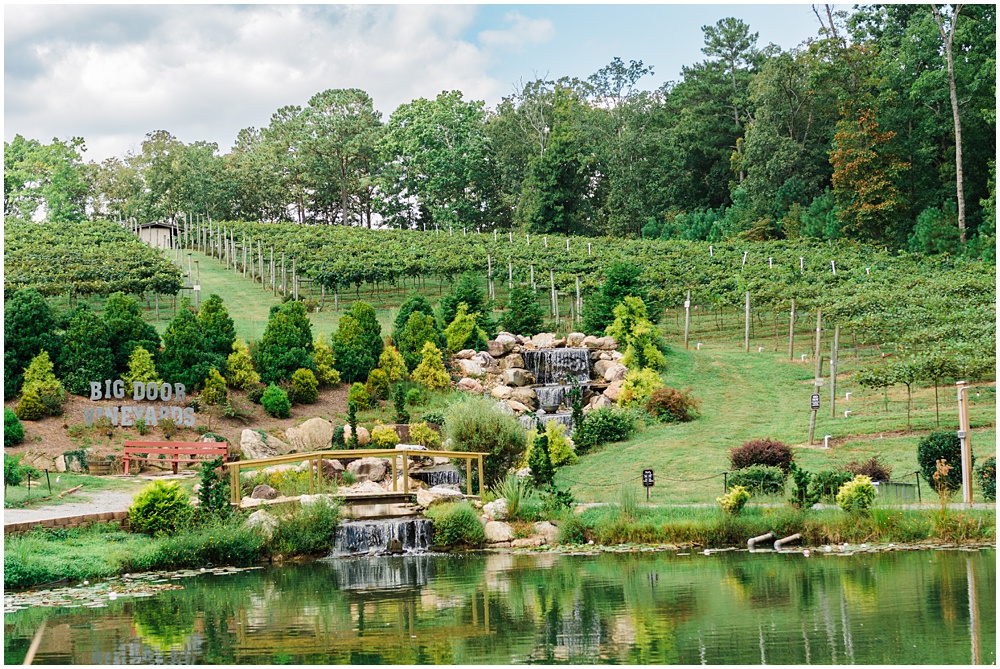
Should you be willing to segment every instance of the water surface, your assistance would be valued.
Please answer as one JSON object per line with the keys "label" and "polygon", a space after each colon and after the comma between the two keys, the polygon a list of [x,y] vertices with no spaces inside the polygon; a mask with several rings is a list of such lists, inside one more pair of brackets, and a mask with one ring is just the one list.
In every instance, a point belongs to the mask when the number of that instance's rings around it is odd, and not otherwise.
{"label": "water surface", "polygon": [[5,663],[20,663],[37,630],[45,623],[35,664],[219,663],[234,664],[392,663],[513,664],[519,663],[742,664],[953,664],[996,663],[995,550],[974,551],[911,551],[843,556],[732,552],[709,555],[644,552],[569,556],[493,554],[350,558],[183,579],[184,588],[145,598],[119,598],[104,608],[35,608],[4,615]]}

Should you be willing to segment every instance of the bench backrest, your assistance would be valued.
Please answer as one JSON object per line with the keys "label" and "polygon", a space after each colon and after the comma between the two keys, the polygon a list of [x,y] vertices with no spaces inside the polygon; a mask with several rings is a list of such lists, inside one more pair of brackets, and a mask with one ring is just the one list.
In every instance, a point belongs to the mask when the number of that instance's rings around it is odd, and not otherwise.
{"label": "bench backrest", "polygon": [[223,442],[150,442],[124,441],[125,453],[175,454],[182,455],[228,455],[228,446]]}

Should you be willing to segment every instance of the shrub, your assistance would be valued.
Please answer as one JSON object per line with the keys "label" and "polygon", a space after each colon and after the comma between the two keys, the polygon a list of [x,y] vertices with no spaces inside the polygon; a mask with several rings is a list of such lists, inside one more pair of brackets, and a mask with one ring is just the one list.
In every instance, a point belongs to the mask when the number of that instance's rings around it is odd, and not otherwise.
{"label": "shrub", "polygon": [[437,505],[427,510],[426,515],[434,521],[434,543],[443,546],[459,546],[478,547],[483,545],[486,540],[483,525],[472,506],[465,502],[449,503]]}
{"label": "shrub", "polygon": [[132,505],[128,508],[130,528],[134,531],[150,535],[173,534],[186,525],[193,512],[189,499],[177,481],[155,481],[142,489],[134,498]]}
{"label": "shrub", "polygon": [[412,374],[412,379],[421,384],[429,390],[444,390],[450,387],[450,378],[444,366],[441,352],[432,342],[427,341],[421,350],[422,360]]}
{"label": "shrub", "polygon": [[410,414],[406,409],[404,391],[401,383],[397,385],[393,394],[393,402],[395,413],[395,419],[397,423],[404,424],[408,423],[410,419]]}
{"label": "shrub", "polygon": [[410,440],[416,444],[424,446],[432,450],[441,446],[441,438],[439,433],[434,429],[429,427],[426,422],[418,422],[410,425]]}
{"label": "shrub", "polygon": [[282,380],[289,379],[294,371],[302,367],[313,368],[313,340],[311,324],[301,302],[293,300],[280,305],[272,306],[264,333],[256,349],[254,361],[263,382],[270,384]]}
{"label": "shrub", "polygon": [[849,472],[837,470],[824,470],[813,474],[809,483],[808,493],[809,497],[817,501],[824,500],[833,501],[842,485],[853,478],[853,475]]}
{"label": "shrub", "polygon": [[515,285],[510,292],[507,307],[500,319],[500,325],[504,330],[519,335],[532,336],[542,331],[543,325],[543,311],[535,293],[527,286]]}
{"label": "shrub", "polygon": [[[634,295],[649,303],[646,287],[640,278],[643,269],[638,263],[624,262],[615,262],[605,272],[605,279],[598,294],[584,303],[583,313],[585,333],[601,336],[613,321],[615,317],[613,310],[628,295]],[[652,313],[659,313],[658,308],[653,308]]]}
{"label": "shrub", "polygon": [[378,369],[383,371],[390,382],[397,382],[405,379],[408,372],[405,361],[400,353],[395,346],[386,346],[379,357],[378,362]]}
{"label": "shrub", "polygon": [[357,414],[357,405],[355,401],[349,399],[348,404],[347,420],[350,430],[350,434],[348,442],[349,448],[356,449],[360,446],[358,433]]}
{"label": "shrub", "polygon": [[25,420],[37,420],[45,415],[59,415],[62,411],[62,404],[65,398],[65,391],[54,373],[54,366],[47,352],[43,350],[31,360],[23,375],[22,399],[15,411],[18,417]]}
{"label": "shrub", "polygon": [[443,297],[440,302],[441,322],[447,324],[454,320],[459,310],[459,305],[465,303],[468,313],[475,314],[475,321],[477,326],[482,329],[486,339],[493,337],[495,325],[491,317],[493,306],[479,284],[481,279],[472,273],[466,273],[456,281],[451,292]]}
{"label": "shrub", "polygon": [[376,447],[382,449],[389,449],[401,442],[397,433],[393,427],[384,425],[376,425],[371,432],[371,444]]}
{"label": "shrub", "polygon": [[273,417],[278,418],[288,418],[290,414],[290,410],[291,404],[286,391],[271,383],[261,396],[261,404],[266,412]]}
{"label": "shrub", "polygon": [[144,383],[155,382],[160,382],[161,380],[156,370],[154,360],[152,354],[145,348],[141,346],[136,346],[133,350],[128,359],[127,366],[127,371],[122,375],[122,379],[125,383],[127,388],[131,388],[134,382],[140,382]]}
{"label": "shrub", "polygon": [[204,403],[208,405],[216,405],[223,404],[227,399],[228,395],[226,379],[221,375],[217,369],[213,367],[204,381],[204,385],[201,394],[201,398]]}
{"label": "shrub", "polygon": [[444,426],[446,421],[446,416],[439,412],[425,412],[421,419],[427,423],[439,426]]}
{"label": "shrub", "polygon": [[22,420],[35,421],[43,418],[46,414],[45,406],[36,394],[25,392],[15,408],[16,416]]}
{"label": "shrub", "polygon": [[154,569],[165,569],[195,568],[208,564],[238,566],[250,566],[259,562],[262,556],[264,540],[260,532],[243,524],[237,517],[226,519],[218,519],[196,529],[179,533],[165,540],[157,546],[152,560],[148,567]]}
{"label": "shrub", "polygon": [[606,329],[605,334],[612,336],[624,346],[625,353],[621,363],[632,369],[650,368],[654,370],[662,369],[667,365],[662,351],[665,347],[656,330],[655,326],[648,318],[646,306],[641,297],[627,296],[613,310],[614,320]]}
{"label": "shrub", "polygon": [[364,327],[349,313],[341,317],[337,330],[332,337],[332,347],[336,369],[344,381],[353,382],[365,379],[376,365],[377,359],[372,356]]}
{"label": "shrub", "polygon": [[929,485],[936,490],[937,486],[934,479],[937,460],[943,459],[952,467],[946,479],[946,486],[952,490],[958,490],[962,484],[961,459],[961,441],[954,432],[934,432],[920,439],[917,448],[917,461],[922,475]]}
{"label": "shrub", "polygon": [[337,425],[334,429],[332,440],[332,443],[335,450],[340,448],[343,445],[345,445],[345,440],[344,436],[345,432],[345,427],[342,425]]}
{"label": "shrub", "polygon": [[460,303],[454,318],[445,329],[446,348],[448,353],[453,355],[464,349],[473,349],[477,351],[486,350],[488,336],[484,330],[478,326],[476,320],[479,315],[478,313],[467,313],[468,307],[465,303]]}
{"label": "shrub", "polygon": [[252,387],[247,391],[246,396],[249,401],[255,404],[260,404],[262,397],[266,390],[266,387],[262,385],[257,385]]}
{"label": "shrub", "polygon": [[814,496],[810,487],[813,477],[811,473],[799,467],[793,462],[790,466],[789,471],[792,477],[793,485],[789,501],[792,506],[798,509],[807,509],[813,506],[818,500],[818,496]]}
{"label": "shrub", "polygon": [[584,453],[593,448],[602,444],[624,440],[628,438],[635,429],[634,420],[629,414],[614,407],[606,407],[589,412],[582,425],[574,427],[574,440],[578,453]]}
{"label": "shrub", "polygon": [[874,503],[876,492],[871,480],[868,476],[858,475],[851,480],[843,484],[836,496],[836,504],[845,511],[853,513],[867,513]]}
{"label": "shrub", "polygon": [[384,345],[381,335],[381,326],[377,319],[375,310],[368,302],[358,301],[352,304],[349,313],[361,327],[363,344],[368,356],[372,362],[372,368],[377,363],[383,350]]}
{"label": "shrub", "polygon": [[519,520],[523,511],[531,502],[535,494],[528,477],[520,477],[513,473],[508,473],[494,490],[497,497],[505,499],[507,503],[507,516],[509,520]]}
{"label": "shrub", "polygon": [[336,368],[336,362],[334,353],[331,347],[326,344],[324,336],[320,334],[314,343],[314,361],[316,368],[316,377],[321,385],[333,387],[339,385],[341,381],[341,377],[339,372]]}
{"label": "shrub", "polygon": [[561,522],[559,526],[559,543],[564,544],[584,544],[587,540],[586,532],[588,528],[578,514],[571,514]]}
{"label": "shrub", "polygon": [[201,303],[199,313],[197,318],[199,326],[204,336],[207,350],[221,357],[228,356],[235,342],[235,324],[224,305],[221,297],[216,294],[210,294],[209,298]]}
{"label": "shrub", "polygon": [[139,418],[134,421],[133,425],[137,433],[141,436],[145,436],[148,432],[149,428],[146,423],[145,418]]}
{"label": "shrub", "polygon": [[35,469],[25,465],[21,465],[21,457],[12,457],[4,452],[4,486],[18,486],[29,473],[35,474]]}
{"label": "shrub", "polygon": [[291,401],[300,404],[311,404],[316,402],[318,398],[318,381],[313,371],[307,368],[300,368],[292,374],[292,396]]}
{"label": "shrub", "polygon": [[995,493],[996,474],[995,467],[995,455],[991,455],[984,459],[975,469],[975,476],[981,488],[985,500],[992,502],[996,500]]}
{"label": "shrub", "polygon": [[24,428],[15,412],[8,407],[4,407],[4,448],[13,446],[22,442],[24,437]]}
{"label": "shrub", "polygon": [[889,481],[891,474],[891,467],[887,465],[881,460],[879,456],[874,456],[869,460],[861,463],[853,461],[844,466],[844,470],[855,476],[862,475],[868,476],[873,481]]}
{"label": "shrub", "polygon": [[663,382],[659,375],[653,368],[634,368],[629,370],[623,383],[618,401],[620,406],[626,407],[642,405],[650,398],[654,391],[663,387]]}
{"label": "shrub", "polygon": [[411,388],[406,392],[405,401],[406,405],[413,406],[418,406],[424,402],[423,394],[419,388]]}
{"label": "shrub", "polygon": [[646,411],[660,421],[667,423],[692,421],[699,416],[700,400],[690,395],[690,388],[682,390],[667,387],[654,390],[645,404]]}
{"label": "shrub", "polygon": [[334,544],[336,527],[340,517],[340,506],[322,499],[317,503],[295,506],[290,513],[280,516],[269,543],[273,551],[285,555],[313,555],[329,553]]}
{"label": "shrub", "polygon": [[729,475],[728,480],[731,486],[743,486],[752,495],[762,495],[783,494],[785,483],[786,472],[778,467],[763,465],[753,465],[737,470]]}
{"label": "shrub", "polygon": [[228,482],[219,475],[219,470],[222,466],[224,460],[220,457],[201,463],[201,487],[198,493],[199,501],[198,513],[204,517],[213,516],[228,516],[231,510],[230,503],[230,490]]}
{"label": "shrub", "polygon": [[558,466],[571,465],[576,463],[578,459],[574,449],[575,445],[573,440],[566,435],[566,426],[555,421],[549,421],[546,426],[546,435],[548,439],[548,444],[549,456],[553,466]]}
{"label": "shrub", "polygon": [[207,376],[212,366],[218,369],[225,368],[226,358],[211,351],[196,317],[191,313],[188,298],[183,298],[176,315],[163,334],[164,347],[158,358],[158,365],[161,375],[172,382],[182,383],[191,391],[196,390]]}
{"label": "shrub", "polygon": [[535,437],[532,444],[528,461],[534,483],[537,488],[544,487],[552,485],[555,471],[549,455],[548,438],[546,435],[542,434]]}
{"label": "shrub", "polygon": [[371,408],[371,398],[364,384],[356,381],[350,388],[348,396],[348,402],[354,404],[358,410],[366,410]]}
{"label": "shrub", "polygon": [[383,370],[376,368],[371,371],[366,382],[365,388],[370,398],[374,399],[383,400],[388,400],[391,392],[389,379]]}
{"label": "shrub", "polygon": [[724,512],[730,515],[738,515],[751,496],[750,492],[741,485],[734,485],[721,497],[717,498],[717,502],[719,502]]}
{"label": "shrub", "polygon": [[448,408],[445,424],[446,436],[452,440],[452,450],[489,453],[484,459],[484,488],[496,484],[520,458],[525,448],[525,431],[514,416],[503,412],[496,402],[488,398],[476,396],[464,396]]}
{"label": "shrub", "polygon": [[[394,343],[398,346],[400,341],[404,338],[402,332],[406,326],[412,313],[418,312],[433,319],[434,313],[433,307],[424,295],[412,294],[400,305],[400,308],[395,318],[391,336]],[[419,346],[414,350],[419,351]],[[413,366],[415,367],[416,361]]]}
{"label": "shrub", "polygon": [[232,345],[232,350],[227,359],[228,382],[234,387],[243,390],[249,390],[259,386],[261,378],[253,366],[253,361],[247,344],[241,339],[236,338]]}
{"label": "shrub", "polygon": [[[67,329],[63,338],[59,362],[62,380],[68,391],[81,396],[88,394],[91,381],[116,378],[115,355],[110,344],[110,335],[104,321],[91,311],[84,303],[71,311]],[[206,367],[197,378],[200,381],[208,371]]]}
{"label": "shrub", "polygon": [[429,342],[442,347],[446,345],[435,318],[431,315],[415,311],[408,315],[408,320],[398,336],[394,338],[395,343],[404,359],[408,370],[413,371],[420,362],[424,345]]}
{"label": "shrub", "polygon": [[[158,426],[166,439],[170,439],[178,433],[178,427],[173,419],[167,418],[163,418],[158,421]],[[106,427],[111,428],[110,424]]]}
{"label": "shrub", "polygon": [[15,396],[20,389],[23,381],[23,373],[33,359],[42,350],[50,351],[57,360],[60,356],[58,348],[59,340],[55,332],[57,328],[51,310],[43,296],[35,288],[26,288],[13,293],[4,305],[4,395],[9,398]]}
{"label": "shrub", "polygon": [[781,442],[768,438],[761,440],[746,441],[742,446],[732,449],[729,454],[732,468],[738,470],[754,465],[761,465],[780,468],[786,473],[793,459],[793,454],[790,447]]}

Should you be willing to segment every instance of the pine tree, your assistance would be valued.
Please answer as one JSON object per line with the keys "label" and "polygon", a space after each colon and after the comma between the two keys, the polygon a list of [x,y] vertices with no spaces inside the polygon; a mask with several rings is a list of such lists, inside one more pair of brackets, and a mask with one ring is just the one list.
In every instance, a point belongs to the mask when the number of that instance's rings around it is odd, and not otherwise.
{"label": "pine tree", "polygon": [[412,379],[423,385],[429,390],[446,390],[450,385],[450,378],[444,367],[442,353],[432,342],[428,341],[424,345],[422,351],[422,360],[412,374]]}
{"label": "pine tree", "polygon": [[236,338],[232,345],[232,351],[227,358],[228,380],[230,385],[241,390],[248,390],[259,385],[261,381],[261,377],[254,368],[248,345],[242,339]]}
{"label": "pine tree", "polygon": [[434,317],[423,313],[414,311],[410,315],[406,323],[395,342],[406,363],[407,369],[412,372],[420,363],[424,344],[430,342],[439,347],[445,347],[445,341]]}
{"label": "pine tree", "polygon": [[487,334],[477,323],[478,313],[467,313],[467,304],[460,303],[453,319],[445,330],[446,347],[449,354],[453,355],[464,349],[472,349],[478,351],[486,350],[487,345]]}
{"label": "pine tree", "polygon": [[332,348],[335,360],[335,366],[342,379],[348,383],[364,380],[375,366],[377,359],[372,357],[361,324],[350,314],[345,314],[338,323],[338,329],[332,337]]}
{"label": "pine tree", "polygon": [[141,346],[155,359],[160,347],[160,337],[155,328],[143,319],[139,302],[133,297],[117,292],[109,296],[102,316],[109,337],[108,342],[113,353],[115,374],[120,377],[128,371],[130,358],[135,348]]}
{"label": "pine tree", "polygon": [[203,383],[203,388],[201,392],[201,398],[207,405],[220,405],[226,402],[228,393],[226,380],[214,366],[209,372]]}
{"label": "pine tree", "polygon": [[189,391],[199,389],[211,368],[221,368],[225,361],[219,356],[207,350],[206,343],[196,318],[191,312],[188,299],[184,298],[176,315],[163,335],[164,348],[160,357],[159,370],[165,381],[184,384]]}
{"label": "pine tree", "polygon": [[127,388],[130,388],[134,382],[140,382],[145,383],[161,381],[156,369],[153,355],[142,346],[136,346],[129,357],[127,370],[121,377],[125,383]]}
{"label": "pine tree", "polygon": [[548,437],[544,433],[538,435],[535,439],[529,457],[529,465],[536,488],[548,487],[552,485],[555,473],[554,468],[550,459],[548,444]]}
{"label": "pine tree", "polygon": [[326,344],[324,335],[320,334],[314,343],[314,360],[316,368],[316,376],[320,384],[332,387],[340,384],[341,378],[339,371],[336,368],[336,358],[330,346]]}
{"label": "pine tree", "polygon": [[402,331],[406,326],[412,313],[417,312],[433,318],[434,314],[433,308],[428,300],[423,295],[413,294],[408,297],[401,305],[399,310],[395,318],[392,334],[392,340],[398,345]]}
{"label": "pine tree", "polygon": [[198,322],[205,339],[207,350],[223,357],[228,356],[231,351],[236,337],[234,321],[229,315],[223,304],[222,298],[216,294],[211,294],[207,300],[202,303],[198,316]]}
{"label": "pine tree", "polygon": [[396,347],[390,345],[385,347],[379,358],[378,368],[384,371],[390,382],[394,382],[404,380],[407,375],[407,368],[404,359]]}
{"label": "pine tree", "polygon": [[393,402],[396,415],[395,418],[396,422],[400,424],[408,424],[411,416],[405,407],[405,393],[403,388],[403,384],[397,384],[393,396]]}
{"label": "pine tree", "polygon": [[22,386],[24,370],[41,350],[47,350],[52,358],[58,360],[60,343],[55,333],[56,324],[48,304],[36,289],[30,288],[15,292],[4,304],[4,395],[9,398],[15,396]]}
{"label": "pine tree", "polygon": [[64,338],[59,367],[62,371],[63,382],[69,392],[79,395],[88,394],[90,382],[115,378],[114,355],[109,343],[109,334],[103,321],[86,306],[81,305],[74,310],[69,320],[69,325]]}
{"label": "pine tree", "polygon": [[349,314],[354,317],[361,327],[364,344],[367,351],[373,361],[378,361],[383,350],[384,344],[381,335],[381,327],[378,322],[374,308],[366,302],[360,301],[352,304]]}
{"label": "pine tree", "polygon": [[357,418],[357,409],[356,404],[352,401],[348,401],[348,424],[350,427],[349,449],[355,449],[359,448],[359,444]]}
{"label": "pine tree", "polygon": [[500,319],[500,326],[505,330],[516,335],[532,336],[542,331],[543,327],[543,312],[535,293],[528,288],[520,285],[515,285],[510,293],[507,309]]}
{"label": "pine tree", "polygon": [[273,307],[264,333],[257,348],[256,357],[254,361],[264,383],[270,384],[282,380],[288,380],[296,369],[303,367],[314,370],[312,329],[303,305],[300,301],[290,301],[278,306]]}
{"label": "pine tree", "polygon": [[449,324],[454,320],[460,304],[464,303],[467,307],[467,313],[476,313],[476,323],[484,332],[487,339],[491,338],[495,333],[495,324],[491,316],[493,306],[480,286],[478,277],[470,272],[461,276],[455,283],[451,293],[443,297],[440,304],[442,323]]}

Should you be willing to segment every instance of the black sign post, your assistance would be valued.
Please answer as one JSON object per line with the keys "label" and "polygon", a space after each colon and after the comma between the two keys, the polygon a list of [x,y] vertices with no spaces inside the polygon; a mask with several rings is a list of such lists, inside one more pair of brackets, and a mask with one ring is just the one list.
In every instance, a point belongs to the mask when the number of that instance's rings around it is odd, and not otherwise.
{"label": "black sign post", "polygon": [[643,486],[646,488],[647,496],[647,501],[649,501],[650,495],[650,488],[654,486],[654,471],[651,469],[644,469],[642,473]]}
{"label": "black sign post", "polygon": [[820,394],[812,394],[811,397],[811,409],[814,411],[818,411],[820,408]]}

